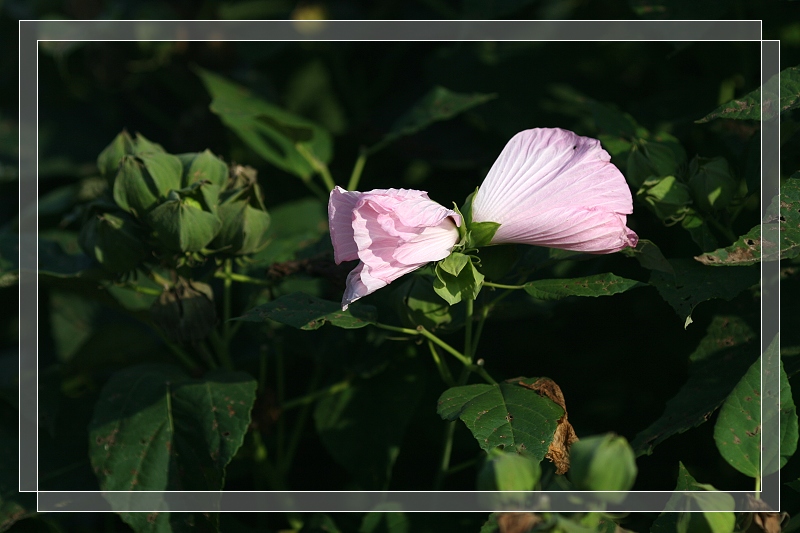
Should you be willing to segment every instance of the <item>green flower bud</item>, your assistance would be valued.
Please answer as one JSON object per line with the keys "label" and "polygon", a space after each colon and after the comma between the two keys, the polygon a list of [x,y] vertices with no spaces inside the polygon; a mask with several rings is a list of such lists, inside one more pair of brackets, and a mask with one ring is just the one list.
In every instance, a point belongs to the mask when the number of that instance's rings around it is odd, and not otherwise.
{"label": "green flower bud", "polygon": [[201,250],[212,241],[222,226],[222,222],[207,203],[201,189],[208,185],[204,182],[199,182],[185,189],[170,191],[167,200],[153,209],[147,217],[147,221],[154,230],[159,241],[169,250],[183,252],[196,252]]}
{"label": "green flower bud", "polygon": [[[637,472],[634,453],[632,449],[625,438],[610,433],[608,434],[588,437],[575,442],[570,449],[570,477],[576,488],[580,490],[601,491],[627,491],[633,486]],[[619,503],[624,500],[625,495],[605,494],[603,500]]]}
{"label": "green flower bud", "polygon": [[152,153],[139,156],[132,156],[128,155],[123,157],[113,187],[113,197],[117,204],[123,209],[141,218],[166,197],[170,190],[180,189],[182,167],[180,161],[177,157],[164,153]]}
{"label": "green flower bud", "polygon": [[263,203],[263,194],[257,182],[255,170],[247,167],[235,166],[232,170],[227,190],[220,195],[219,214],[222,221],[222,227],[217,237],[212,244],[215,249],[219,249],[231,254],[240,255],[256,253],[265,247],[268,242],[267,232],[271,219]]}
{"label": "green flower bud", "polygon": [[100,154],[97,159],[97,165],[101,175],[107,179],[110,187],[113,187],[114,180],[119,168],[121,159],[125,156],[133,153],[134,141],[124,129]]}
{"label": "green flower bud", "polygon": [[110,213],[106,212],[91,217],[84,225],[79,236],[79,244],[87,255],[102,265],[104,269],[113,272],[126,272],[131,270],[147,257],[148,250],[144,243],[146,235],[145,230],[137,224],[135,220],[126,213],[122,212]]}
{"label": "green flower bud", "polygon": [[157,300],[152,305],[150,311],[152,319],[164,332],[169,339],[181,343],[188,343],[201,340],[209,334],[216,324],[216,314],[211,287],[204,283],[179,278],[177,283],[172,287],[164,290]]}
{"label": "green flower bud", "polygon": [[737,192],[738,186],[737,180],[733,177],[727,160],[721,157],[709,158],[694,157],[690,165],[690,177],[688,183],[696,204],[705,211],[710,211],[722,209],[730,205]]}
{"label": "green flower bud", "polygon": [[163,147],[157,143],[150,141],[142,135],[137,132],[133,145],[133,155],[140,155],[166,153]]}
{"label": "green flower bud", "polygon": [[[477,490],[482,491],[533,491],[541,476],[541,468],[539,463],[524,455],[496,448],[490,450],[477,478]],[[529,495],[517,492],[489,495],[489,504],[498,509],[514,509],[524,507]]]}
{"label": "green flower bud", "polygon": [[202,189],[207,204],[215,211],[217,206],[220,192],[225,186],[228,180],[228,166],[208,149],[203,152],[182,154],[177,156],[183,165],[182,187],[187,187],[199,182],[205,182],[209,185]]}

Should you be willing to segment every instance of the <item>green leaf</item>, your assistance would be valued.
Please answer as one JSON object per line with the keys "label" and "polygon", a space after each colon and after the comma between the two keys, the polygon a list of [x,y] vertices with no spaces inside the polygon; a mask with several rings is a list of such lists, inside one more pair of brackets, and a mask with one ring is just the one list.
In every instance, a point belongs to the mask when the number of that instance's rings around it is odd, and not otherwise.
{"label": "green leaf", "polygon": [[[719,118],[746,120],[761,120],[761,87],[737,99],[732,100],[723,104],[707,115],[696,122],[703,123]],[[782,114],[790,111],[800,106],[800,67],[796,66],[787,68],[779,73],[780,87],[780,96],[778,113]],[[776,110],[770,104],[779,96],[768,94],[763,97],[765,106],[766,120],[776,115]],[[771,89],[777,86],[775,75],[763,85]]]}
{"label": "green leaf", "polygon": [[359,533],[408,533],[412,531],[410,518],[404,513],[400,512],[402,508],[399,504],[386,503],[376,506],[381,509],[385,509],[385,512],[371,512],[364,515],[361,525],[359,529]]}
{"label": "green leaf", "polygon": [[476,268],[471,257],[461,253],[455,252],[438,263],[435,268],[434,291],[446,301],[450,306],[466,299],[476,299],[482,287],[484,276]]}
{"label": "green leaf", "polygon": [[701,532],[718,533],[732,533],[734,529],[735,517],[733,512],[734,506],[734,500],[730,494],[718,491],[711,485],[698,483],[685,468],[680,462],[677,485],[666,506],[665,511],[659,515],[651,528],[651,533],[672,533],[676,531],[687,533]]}
{"label": "green leaf", "polygon": [[357,329],[376,322],[376,311],[374,307],[360,304],[351,305],[346,311],[342,311],[340,304],[322,299],[299,292],[295,292],[278,298],[266,304],[252,308],[247,313],[235,319],[252,322],[263,322],[269,319],[297,328],[305,330],[316,330],[326,323],[345,329]]}
{"label": "green leaf", "polygon": [[420,325],[430,331],[435,331],[440,328],[452,328],[463,324],[463,311],[460,317],[456,316],[455,308],[446,303],[435,291],[433,287],[433,279],[430,275],[415,275],[407,276],[405,280],[398,284],[392,295],[395,310],[401,318],[406,326],[414,328]]}
{"label": "green leaf", "polygon": [[524,285],[525,291],[535,298],[543,300],[556,300],[572,296],[594,297],[618,294],[634,288],[646,286],[646,284],[633,280],[620,277],[610,273],[606,273],[579,278],[538,280],[529,282]]}
{"label": "green leaf", "polygon": [[[780,390],[765,394],[761,390],[761,358],[753,364],[728,397],[722,407],[715,427],[714,436],[717,448],[729,464],[744,474],[754,478],[771,474],[783,467],[796,450],[798,438],[798,417],[787,376],[780,361],[778,335],[764,353],[764,367],[768,368],[780,364]],[[780,445],[771,438],[765,439],[762,452],[761,397],[776,404],[771,408],[778,407],[780,420],[764,424],[767,428],[780,425]],[[765,414],[774,414],[774,409],[768,409]],[[763,469],[759,462],[763,459]]]}
{"label": "green leaf", "polygon": [[797,257],[800,253],[800,172],[795,172],[790,179],[786,180],[781,184],[780,191],[779,209],[780,247],[780,255],[781,259],[788,259]]}
{"label": "green leaf", "polygon": [[337,462],[347,469],[363,490],[385,490],[391,477],[391,470],[400,451],[400,446],[424,389],[424,372],[418,360],[405,360],[403,365],[388,369],[368,379],[356,382],[342,391],[325,397],[317,403],[314,412],[315,425],[322,442]]}
{"label": "green leaf", "polygon": [[636,248],[627,247],[620,252],[624,255],[636,258],[642,267],[651,270],[656,270],[674,275],[674,271],[672,266],[660,250],[658,246],[651,241],[644,239],[639,239]]}
{"label": "green leaf", "polygon": [[664,511],[656,519],[650,529],[650,533],[674,533],[677,527],[677,523],[680,516],[678,512],[684,508],[683,504],[685,496],[681,493],[685,491],[694,490],[697,485],[696,481],[680,461],[676,487],[674,492],[670,497]]}
{"label": "green leaf", "polygon": [[368,149],[369,154],[375,152],[401,137],[414,134],[436,122],[447,120],[474,107],[496,98],[496,94],[482,94],[478,93],[468,94],[457,93],[440,86],[436,86],[418,101],[414,105],[411,109],[397,120],[387,135],[375,145]]}
{"label": "green leaf", "polygon": [[649,179],[644,182],[637,193],[637,197],[642,201],[662,220],[669,220],[679,216],[692,201],[688,186],[678,181],[674,176],[670,175],[662,178]]}
{"label": "green leaf", "polygon": [[728,207],[736,196],[739,188],[739,182],[733,177],[728,161],[724,157],[704,158],[697,156],[692,160],[690,166],[688,183],[694,202],[700,209],[706,212],[711,212]]}
{"label": "green leaf", "polygon": [[716,298],[730,300],[735,297],[741,292],[759,283],[760,271],[757,267],[746,267],[730,268],[726,276],[721,276],[718,269],[702,265],[691,259],[673,259],[669,261],[675,272],[675,276],[659,271],[652,271],[649,283],[655,286],[661,296],[676,312],[683,321],[686,328],[691,322],[691,315],[695,307],[701,302]]}
{"label": "green leaf", "polygon": [[270,210],[271,223],[267,235],[268,245],[252,257],[252,268],[259,270],[276,262],[288,261],[295,258],[296,252],[309,245],[318,241],[328,230],[327,212],[324,204],[315,198],[306,198],[302,200],[284,203]]}
{"label": "green leaf", "polygon": [[761,241],[761,225],[753,227],[747,234],[742,236],[735,242],[729,246],[724,248],[720,248],[711,252],[694,257],[696,260],[705,265],[714,266],[747,266],[760,262],[762,250]]}
{"label": "green leaf", "polygon": [[18,235],[4,231],[0,232],[0,288],[11,286],[16,284],[18,280],[19,262],[19,239]]}
{"label": "green leaf", "polygon": [[312,122],[290,113],[250,94],[248,90],[212,72],[199,68],[194,69],[213,98],[209,109],[221,117],[222,122],[259,155],[277,167],[304,179],[308,178],[316,171],[298,149],[298,145],[318,160],[327,164],[332,156],[332,139],[328,132]]}
{"label": "green leaf", "polygon": [[191,379],[175,367],[164,365],[143,365],[126,369],[113,375],[101,391],[89,429],[89,457],[103,491],[222,490],[225,468],[241,445],[250,422],[250,411],[255,401],[256,383],[248,374],[225,371],[212,371],[202,379]]}
{"label": "green leaf", "polygon": [[479,384],[456,387],[447,390],[439,397],[437,412],[443,419],[450,420],[461,419],[472,433],[481,448],[487,452],[499,446],[506,450],[514,450],[520,453],[525,452],[535,459],[541,461],[547,452],[559,420],[565,412],[556,403],[532,390],[519,385],[517,380],[528,384],[535,382],[538,378],[516,379],[514,383],[503,382],[495,385]]}
{"label": "green leaf", "polygon": [[704,423],[725,400],[755,359],[760,350],[755,335],[745,321],[735,316],[715,316],[708,328],[707,333],[689,359],[689,378],[674,397],[667,402],[665,410],[661,417],[634,438],[632,445],[637,455],[650,454],[656,446],[671,436],[680,433]]}
{"label": "green leaf", "polygon": [[41,238],[38,243],[38,270],[39,274],[58,278],[71,278],[84,277],[90,274],[89,272],[93,265],[92,261],[89,257],[82,253],[74,254],[67,253],[59,243]]}

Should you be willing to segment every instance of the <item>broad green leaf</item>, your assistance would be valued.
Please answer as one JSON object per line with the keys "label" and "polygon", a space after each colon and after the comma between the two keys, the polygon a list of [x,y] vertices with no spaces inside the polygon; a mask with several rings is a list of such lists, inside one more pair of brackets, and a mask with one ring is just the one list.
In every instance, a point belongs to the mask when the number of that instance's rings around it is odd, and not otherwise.
{"label": "broad green leaf", "polygon": [[[800,67],[796,66],[781,71],[779,75],[780,90],[779,109],[777,110],[771,105],[774,100],[778,100],[778,94],[764,94],[765,119],[770,119],[778,113],[783,114],[800,106]],[[723,118],[745,120],[761,120],[761,114],[762,98],[761,87],[737,99],[732,100],[723,104],[701,119],[696,123],[705,123],[717,118]],[[774,75],[764,86],[777,91],[777,81]]]}
{"label": "broad green leaf", "polygon": [[642,201],[662,220],[669,220],[679,216],[692,201],[691,195],[687,186],[679,181],[671,175],[646,180],[637,192],[637,197]]}
{"label": "broad green leaf", "polygon": [[549,399],[521,385],[517,381],[532,385],[538,378],[516,379],[514,383],[505,382],[494,385],[479,384],[456,387],[446,390],[439,398],[437,412],[443,419],[450,420],[461,419],[472,433],[481,448],[488,451],[502,445],[504,449],[525,452],[535,459],[540,460],[544,458],[554,434],[558,419],[564,415],[563,409]]}
{"label": "broad green leaf", "polygon": [[794,109],[800,106],[800,65],[783,70],[780,74],[780,112],[784,113]]}
{"label": "broad green leaf", "polygon": [[687,381],[674,397],[667,402],[666,408],[661,417],[634,438],[632,445],[637,455],[650,454],[656,446],[671,436],[688,430],[705,422],[724,401],[756,358],[760,350],[755,335],[745,321],[735,316],[715,316],[708,328],[707,333],[689,359],[689,376]]}
{"label": "broad green leaf", "polygon": [[646,286],[644,283],[620,277],[610,273],[606,273],[579,278],[538,280],[529,282],[524,285],[524,289],[529,295],[542,300],[556,300],[572,296],[594,297],[618,294],[634,288]]}
{"label": "broad green leaf", "polygon": [[740,267],[728,269],[723,277],[719,270],[698,263],[691,259],[673,259],[669,261],[675,272],[674,276],[661,271],[652,271],[649,283],[655,286],[661,296],[676,312],[684,322],[684,326],[688,327],[692,320],[691,316],[694,309],[697,305],[704,301],[716,298],[730,300],[743,291],[759,283],[760,271],[757,267]]}
{"label": "broad green leaf", "polygon": [[[720,248],[711,252],[694,257],[696,260],[705,265],[714,266],[747,266],[757,263],[761,261],[762,248],[761,244],[761,225],[753,227],[747,234],[742,236],[735,242],[729,246],[724,248]],[[764,250],[765,256],[768,252]],[[772,248],[774,254],[774,244]]]}
{"label": "broad green leaf", "polygon": [[402,366],[391,368],[362,381],[356,381],[344,390],[325,397],[317,403],[314,412],[315,426],[322,442],[337,462],[347,469],[363,490],[385,490],[391,478],[391,472],[409,423],[413,418],[416,406],[424,390],[424,372],[418,360],[406,360]]}
{"label": "broad green leaf", "polygon": [[94,320],[101,311],[101,307],[95,302],[82,297],[74,292],[70,292],[54,290],[50,294],[50,322],[52,330],[52,337],[56,353],[60,361],[64,362],[70,360],[80,348],[92,335],[94,331]]}
{"label": "broad green leaf", "polygon": [[681,226],[688,231],[693,240],[703,252],[709,252],[718,248],[719,244],[717,239],[710,229],[709,224],[703,217],[693,209],[687,207],[683,212],[683,217],[681,221]]}
{"label": "broad green leaf", "polygon": [[630,114],[621,111],[611,104],[606,104],[588,99],[587,105],[591,113],[597,128],[602,132],[616,137],[627,138],[636,137],[639,126]]}
{"label": "broad green leaf", "polygon": [[246,89],[218,75],[203,69],[195,68],[195,72],[199,75],[212,97],[210,109],[220,117],[223,123],[233,131],[252,149],[259,155],[277,167],[305,179],[309,178],[315,171],[312,165],[301,151],[327,165],[332,156],[332,140],[328,132],[312,122],[288,112],[276,106],[254,96]]}
{"label": "broad green leaf", "polygon": [[89,457],[103,491],[189,490],[212,491],[221,490],[224,482],[225,468],[241,445],[250,422],[250,411],[255,401],[256,383],[248,374],[225,371],[212,371],[202,379],[191,379],[176,367],[165,365],[143,365],[126,369],[113,375],[102,390],[89,429]]}
{"label": "broad green leaf", "polygon": [[786,180],[781,184],[780,191],[779,218],[778,216],[780,231],[780,255],[781,259],[788,259],[796,257],[800,254],[800,172],[795,172],[790,179]]}
{"label": "broad green leaf", "polygon": [[714,437],[717,448],[722,456],[732,466],[744,474],[754,478],[760,477],[761,417],[761,389],[760,385],[761,375],[761,359],[759,358],[750,368],[725,401],[721,408],[714,431]]}
{"label": "broad green leaf", "polygon": [[[166,510],[162,510],[154,512],[125,512],[119,513],[121,519],[137,533],[219,533],[218,521],[220,516],[216,513],[206,512],[170,512]],[[109,492],[103,495],[109,499]]]}
{"label": "broad green leaf", "polygon": [[685,467],[682,462],[679,462],[679,468],[676,486],[673,493],[670,497],[664,511],[656,519],[650,529],[650,533],[674,533],[677,527],[677,523],[680,516],[678,512],[684,508],[684,502],[685,496],[679,493],[685,491],[695,490],[697,483]]}
{"label": "broad green leaf", "polygon": [[688,185],[692,193],[693,203],[706,213],[722,209],[729,206],[738,193],[739,183],[733,176],[728,161],[724,157],[704,158],[697,156],[692,160],[690,165]]}
{"label": "broad green leaf", "polygon": [[496,98],[496,94],[482,94],[478,93],[468,94],[457,93],[440,86],[436,86],[418,101],[414,105],[410,110],[396,121],[387,135],[375,145],[368,149],[368,153],[374,153],[399,138],[416,133],[436,122],[447,120],[478,105],[482,104]]}
{"label": "broad green leaf", "polygon": [[421,325],[429,331],[434,331],[440,328],[452,328],[463,325],[464,313],[460,307],[453,307],[446,303],[436,292],[433,287],[433,279],[430,275],[409,275],[398,284],[392,294],[395,310],[407,326],[413,328]]}
{"label": "broad green leaf", "polygon": [[236,320],[255,322],[263,322],[269,319],[297,328],[305,330],[316,330],[326,323],[346,329],[355,329],[364,327],[376,321],[376,312],[374,307],[365,305],[356,304],[349,307],[347,311],[342,311],[340,304],[298,292],[282,296],[266,304],[252,308]]}
{"label": "broad green leaf", "polygon": [[[798,438],[798,421],[796,408],[792,398],[791,389],[779,355],[778,337],[777,335],[765,352],[764,369],[780,364],[780,391],[770,390],[762,391],[761,358],[754,363],[729,396],[722,407],[715,428],[714,436],[718,450],[730,465],[746,475],[753,477],[772,474],[783,467],[796,450]],[[764,428],[780,427],[780,447],[773,436],[765,437],[762,450],[762,435],[761,398],[773,403],[765,413],[773,416],[777,407],[780,421],[772,419],[765,420]],[[763,457],[763,469],[760,462]]]}

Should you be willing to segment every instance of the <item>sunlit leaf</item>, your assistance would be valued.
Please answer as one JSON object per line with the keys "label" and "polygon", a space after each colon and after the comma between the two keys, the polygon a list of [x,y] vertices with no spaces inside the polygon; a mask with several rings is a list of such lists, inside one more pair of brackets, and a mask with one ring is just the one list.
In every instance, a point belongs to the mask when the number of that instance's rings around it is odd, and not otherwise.
{"label": "sunlit leaf", "polygon": [[657,445],[673,435],[684,432],[707,421],[713,413],[725,400],[758,355],[760,349],[753,332],[746,322],[736,316],[715,316],[708,329],[707,333],[689,359],[689,376],[687,381],[673,398],[668,401],[664,413],[653,423],[634,438],[632,445],[637,455],[650,454]]}
{"label": "sunlit leaf", "polygon": [[505,382],[494,385],[479,384],[456,387],[446,390],[439,398],[437,412],[443,419],[450,420],[461,419],[472,433],[482,450],[488,451],[499,446],[505,449],[525,452],[539,461],[545,456],[556,429],[558,420],[563,416],[564,412],[556,403],[534,391],[518,384],[518,380],[531,385],[540,378],[522,378],[511,383]]}
{"label": "sunlit leaf", "polygon": [[618,294],[634,288],[646,286],[646,284],[633,280],[620,277],[610,273],[606,273],[579,278],[538,280],[529,282],[524,285],[525,291],[535,298],[545,300],[557,300],[571,296],[594,297]]}
{"label": "sunlit leaf", "polygon": [[269,319],[297,328],[305,330],[316,330],[326,323],[345,329],[355,329],[364,327],[375,322],[376,318],[375,308],[371,306],[356,304],[349,307],[347,311],[342,311],[341,304],[321,299],[298,292],[282,296],[266,304],[252,308],[243,315],[237,319],[252,322],[263,322]]}
{"label": "sunlit leaf", "polygon": [[277,106],[254,96],[245,88],[207,70],[195,68],[195,72],[200,76],[213,99],[210,107],[213,112],[219,115],[224,124],[237,134],[245,143],[259,155],[277,167],[305,179],[314,174],[314,168],[298,149],[299,145],[321,162],[328,163],[332,156],[332,139],[327,131],[310,121],[288,112]]}

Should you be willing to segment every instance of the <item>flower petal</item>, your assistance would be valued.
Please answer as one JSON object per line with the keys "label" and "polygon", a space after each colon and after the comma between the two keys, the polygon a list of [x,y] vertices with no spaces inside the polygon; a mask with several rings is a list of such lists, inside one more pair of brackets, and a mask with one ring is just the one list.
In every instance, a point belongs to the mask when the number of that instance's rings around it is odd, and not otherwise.
{"label": "flower petal", "polygon": [[334,259],[336,264],[358,259],[358,249],[354,240],[352,223],[353,211],[362,194],[355,191],[348,191],[337,186],[331,192],[329,197],[328,212],[330,235],[334,250]]}
{"label": "flower petal", "polygon": [[456,225],[453,221],[445,219],[439,225],[426,228],[417,236],[397,247],[393,257],[399,263],[406,265],[416,265],[421,266],[428,262],[441,260],[450,255],[454,245],[459,239],[459,235]]}
{"label": "flower petal", "polygon": [[513,137],[503,150],[476,194],[472,206],[473,220],[499,222],[501,226],[492,240],[493,244],[513,242],[547,246],[593,253],[609,253],[635,244],[637,236],[625,226],[626,214],[632,213],[632,198],[623,174],[610,162],[610,157],[597,140],[583,137],[563,129],[534,129],[521,132]]}

